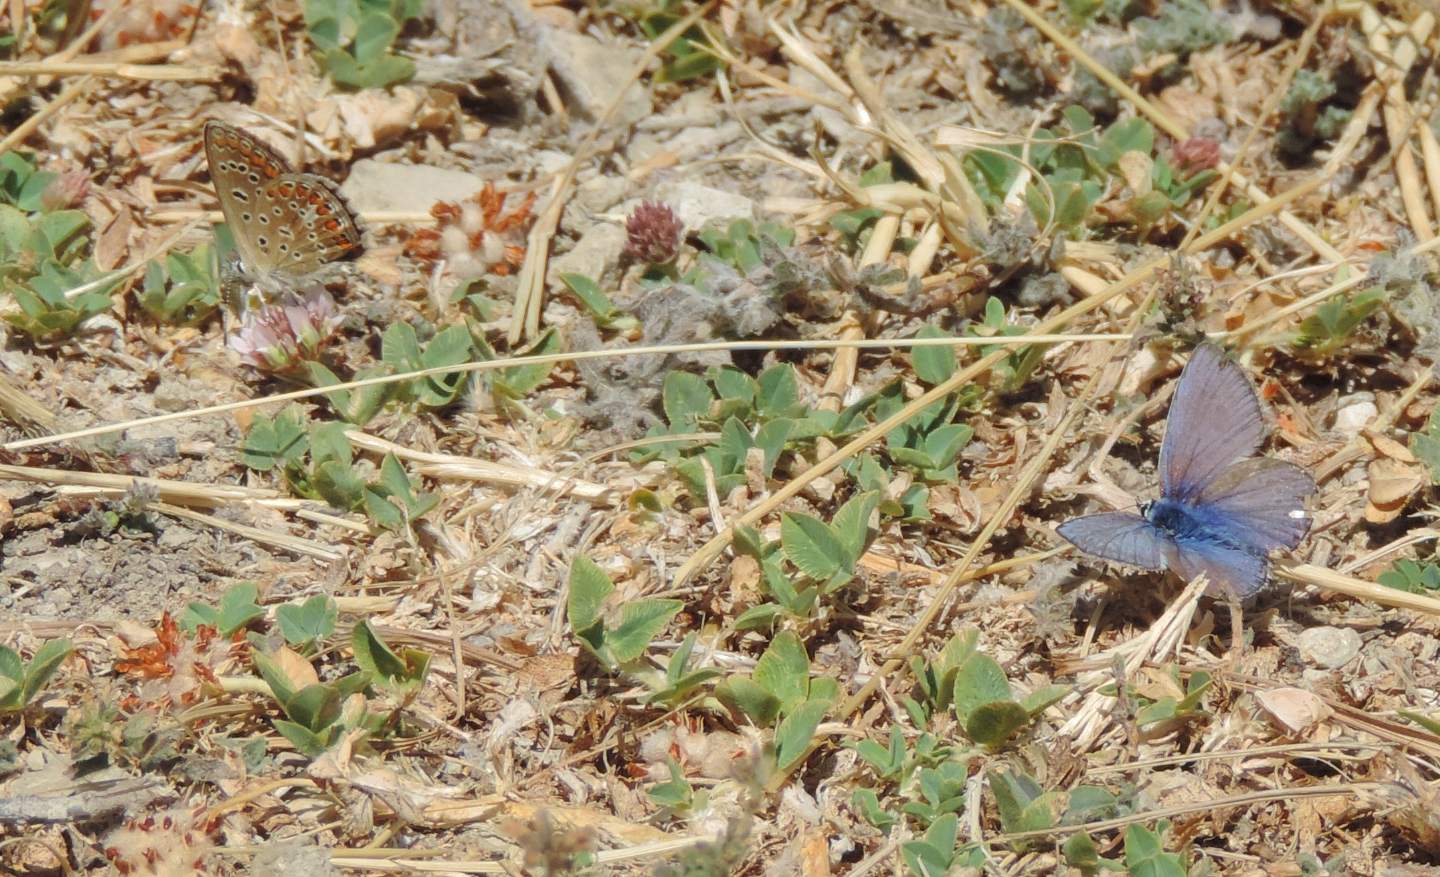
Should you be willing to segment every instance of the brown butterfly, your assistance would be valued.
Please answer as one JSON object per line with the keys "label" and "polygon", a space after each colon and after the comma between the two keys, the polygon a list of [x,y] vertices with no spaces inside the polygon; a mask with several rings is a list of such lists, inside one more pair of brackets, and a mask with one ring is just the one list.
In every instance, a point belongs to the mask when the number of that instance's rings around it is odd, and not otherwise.
{"label": "brown butterfly", "polygon": [[250,135],[223,122],[207,121],[204,131],[205,148],[212,181],[239,255],[240,266],[226,266],[237,273],[239,280],[257,285],[262,295],[273,296],[293,291],[331,264],[352,257],[361,251],[361,234],[355,215],[333,181],[319,175],[294,172],[279,154]]}

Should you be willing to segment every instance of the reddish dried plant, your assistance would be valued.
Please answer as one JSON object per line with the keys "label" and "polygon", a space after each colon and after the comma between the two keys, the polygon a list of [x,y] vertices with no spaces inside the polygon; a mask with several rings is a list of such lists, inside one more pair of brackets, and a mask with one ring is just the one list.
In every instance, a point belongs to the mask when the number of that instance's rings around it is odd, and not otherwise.
{"label": "reddish dried plant", "polygon": [[[154,43],[183,37],[190,31],[200,11],[200,4],[186,0],[140,0],[140,2],[130,2],[127,7],[115,13],[101,33],[101,46],[106,49],[122,48],[129,45]],[[98,21],[119,0],[102,3],[94,3],[90,10],[91,18]]]}
{"label": "reddish dried plant", "polygon": [[1192,137],[1175,145],[1172,152],[1172,157],[1179,168],[1191,173],[1214,168],[1218,164],[1220,157],[1220,146],[1214,139],[1199,137]]}
{"label": "reddish dried plant", "polygon": [[192,636],[186,636],[167,611],[155,629],[156,641],[130,650],[114,665],[117,671],[152,683],[143,687],[137,702],[128,704],[128,708],[137,708],[146,703],[188,705],[198,701],[202,683],[218,684],[218,675],[228,664],[233,663],[236,644],[222,640],[213,626],[200,625]]}
{"label": "reddish dried plant", "polygon": [[434,263],[444,258],[457,276],[477,276],[487,273],[507,275],[519,268],[525,257],[524,239],[525,227],[536,199],[536,193],[529,193],[517,207],[507,212],[508,195],[497,190],[492,182],[487,182],[481,191],[461,202],[437,202],[430,211],[437,221],[436,228],[417,230],[405,244],[406,254],[420,261]]}
{"label": "reddish dried plant", "polygon": [[205,808],[200,806],[190,810],[178,806],[159,814],[152,814],[127,820],[125,824],[110,833],[106,838],[105,853],[117,872],[123,875],[153,875],[165,877],[208,873],[204,859],[216,846],[211,836],[218,827],[218,818],[203,819]]}

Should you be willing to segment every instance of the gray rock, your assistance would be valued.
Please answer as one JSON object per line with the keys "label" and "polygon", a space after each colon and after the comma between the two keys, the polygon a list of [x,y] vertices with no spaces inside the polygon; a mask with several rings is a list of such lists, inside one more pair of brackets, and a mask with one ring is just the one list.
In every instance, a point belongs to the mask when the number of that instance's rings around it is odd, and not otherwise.
{"label": "gray rock", "polygon": [[632,70],[642,57],[644,52],[625,46],[602,43],[590,36],[552,29],[545,32],[551,67],[564,90],[568,105],[576,114],[589,121],[597,121],[623,87],[626,91],[612,121],[621,126],[629,125],[651,114],[653,108],[648,92],[639,81],[626,85]]}
{"label": "gray rock", "polygon": [[571,250],[550,260],[547,278],[551,284],[558,284],[560,275],[566,273],[577,273],[598,281],[609,271],[618,265],[620,255],[626,241],[626,232],[621,226],[606,222],[598,222],[585,232]]}
{"label": "gray rock", "polygon": [[755,206],[752,200],[741,195],[708,187],[693,182],[673,181],[657,187],[654,199],[664,202],[674,210],[687,231],[697,231],[712,221],[728,222],[737,219],[755,219]]}
{"label": "gray rock", "polygon": [[426,212],[439,200],[454,202],[471,196],[483,189],[484,179],[468,172],[423,165],[397,164],[364,159],[356,162],[341,189],[353,207],[361,212]]}
{"label": "gray rock", "polygon": [[1336,669],[1348,663],[1359,653],[1361,646],[1361,637],[1352,629],[1325,626],[1307,629],[1299,635],[1297,645],[1303,659],[1307,664],[1326,669]]}
{"label": "gray rock", "polygon": [[623,176],[599,175],[584,181],[577,186],[571,203],[591,213],[597,213],[608,210],[622,200],[630,184]]}

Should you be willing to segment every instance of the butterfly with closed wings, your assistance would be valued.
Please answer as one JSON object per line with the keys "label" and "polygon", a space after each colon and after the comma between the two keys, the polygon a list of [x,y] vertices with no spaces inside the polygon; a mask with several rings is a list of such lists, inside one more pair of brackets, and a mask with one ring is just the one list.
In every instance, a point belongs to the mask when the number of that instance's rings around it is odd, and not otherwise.
{"label": "butterfly with closed wings", "polygon": [[1260,400],[1243,371],[1216,346],[1205,344],[1196,349],[1179,380],[1169,414],[1159,460],[1161,496],[1143,506],[1139,514],[1114,512],[1086,515],[1063,523],[1056,532],[1089,555],[1151,571],[1171,570],[1187,582],[1203,572],[1208,578],[1208,594],[1246,600],[1257,594],[1267,580],[1269,551],[1295,548],[1309,531],[1310,519],[1303,506],[1315,489],[1314,479],[1300,467],[1274,458],[1254,458],[1266,435]]}
{"label": "butterfly with closed wings", "polygon": [[240,281],[254,284],[266,298],[294,291],[328,266],[357,254],[361,248],[361,235],[357,220],[333,181],[319,175],[294,172],[280,155],[246,132],[212,119],[204,127],[204,143],[212,181],[224,216],[234,239],[240,266],[226,265],[227,269],[237,272]]}

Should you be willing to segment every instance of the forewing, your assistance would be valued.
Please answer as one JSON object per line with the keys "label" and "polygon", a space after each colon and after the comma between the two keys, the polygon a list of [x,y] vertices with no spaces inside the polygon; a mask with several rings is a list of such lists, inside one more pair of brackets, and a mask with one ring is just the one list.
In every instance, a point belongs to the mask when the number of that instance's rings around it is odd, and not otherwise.
{"label": "forewing", "polygon": [[272,149],[246,133],[221,122],[211,120],[206,123],[204,130],[205,149],[211,177],[223,214],[242,259],[251,270],[266,272],[273,267],[274,261],[270,249],[259,245],[256,232],[259,228],[256,202],[263,186],[291,172],[288,163]]}
{"label": "forewing", "polygon": [[1216,531],[1217,537],[1260,553],[1275,549],[1294,549],[1308,532],[1311,521],[1304,504],[1315,490],[1314,479],[1304,470],[1287,462],[1270,458],[1258,458],[1240,462],[1203,486],[1194,501],[1197,515],[1204,517]]}
{"label": "forewing", "polygon": [[1232,596],[1239,600],[1248,600],[1259,592],[1265,583],[1268,572],[1268,561],[1261,555],[1253,554],[1242,549],[1207,540],[1181,540],[1173,543],[1166,560],[1171,570],[1188,583],[1203,572],[1207,578],[1207,593],[1212,596]]}
{"label": "forewing", "polygon": [[1121,512],[1108,512],[1079,517],[1065,522],[1057,528],[1058,534],[1086,553],[1107,560],[1158,572],[1166,567],[1166,553],[1173,548],[1173,542],[1148,521],[1138,515]]}
{"label": "forewing", "polygon": [[1196,349],[1180,377],[1170,409],[1160,456],[1162,495],[1191,504],[1203,488],[1238,461],[1253,456],[1264,438],[1265,426],[1258,396],[1241,368],[1227,359],[1218,347],[1206,343]]}

